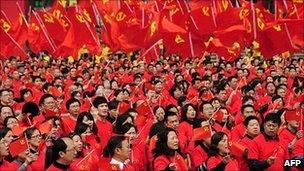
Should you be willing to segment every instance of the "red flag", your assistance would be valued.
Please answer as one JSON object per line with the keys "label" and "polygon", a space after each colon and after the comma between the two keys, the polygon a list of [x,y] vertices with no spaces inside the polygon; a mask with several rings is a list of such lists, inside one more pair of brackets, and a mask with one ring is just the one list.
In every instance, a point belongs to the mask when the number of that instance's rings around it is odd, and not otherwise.
{"label": "red flag", "polygon": [[50,89],[50,94],[51,94],[56,97],[60,97],[62,94],[56,86],[52,86]]}
{"label": "red flag", "polygon": [[121,115],[122,114],[128,110],[130,108],[131,108],[130,104],[125,102],[120,102],[118,107],[118,111]]}
{"label": "red flag", "polygon": [[27,141],[25,137],[21,137],[23,138],[20,138],[14,141],[9,144],[9,148],[10,154],[14,157],[28,149]]}
{"label": "red flag", "polygon": [[220,110],[218,110],[213,116],[212,118],[216,120],[217,122],[221,123],[222,122],[224,117],[224,113]]}
{"label": "red flag", "polygon": [[23,134],[23,132],[26,128],[27,127],[22,127],[18,125],[17,125],[13,127],[12,130],[13,135],[19,136]]}
{"label": "red flag", "polygon": [[212,136],[211,132],[210,127],[211,126],[207,125],[206,126],[194,129],[193,131],[193,135],[192,139],[193,141],[202,140],[206,140],[206,139],[211,137]]}
{"label": "red flag", "polygon": [[218,14],[224,12],[234,7],[232,5],[230,1],[231,0],[213,0],[214,6],[215,4],[216,14]]}
{"label": "red flag", "polygon": [[153,112],[150,107],[148,103],[146,101],[144,102],[138,106],[137,105],[136,109],[139,115],[149,116],[153,116]]}
{"label": "red flag", "polygon": [[146,124],[147,117],[143,115],[137,115],[135,119],[135,121],[134,121],[136,126],[142,126]]}
{"label": "red flag", "polygon": [[244,153],[244,152],[246,149],[246,147],[242,145],[235,142],[229,142],[230,153],[235,156],[240,157],[242,157]]}
{"label": "red flag", "polygon": [[38,130],[39,130],[41,134],[49,133],[51,130],[53,126],[53,124],[52,120],[49,120],[43,123],[38,126]]}

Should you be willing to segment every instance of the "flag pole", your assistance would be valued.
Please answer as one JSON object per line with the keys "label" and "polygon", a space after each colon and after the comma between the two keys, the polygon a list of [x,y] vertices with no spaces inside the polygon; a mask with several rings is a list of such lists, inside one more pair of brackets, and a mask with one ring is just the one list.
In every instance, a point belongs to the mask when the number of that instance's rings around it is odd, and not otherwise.
{"label": "flag pole", "polygon": [[46,30],[45,29],[44,25],[40,22],[43,22],[39,19],[41,19],[35,11],[34,10],[32,11],[38,22],[38,23],[40,26],[44,35],[51,46],[54,52],[57,48],[54,44],[53,44],[51,39],[48,35]]}
{"label": "flag pole", "polygon": [[189,34],[188,38],[189,36],[189,41],[191,53],[192,57],[194,57],[194,51],[193,47],[192,36],[191,32],[187,33]]}
{"label": "flag pole", "polygon": [[3,30],[3,32],[5,32],[5,33],[17,47],[26,55],[24,56],[28,56],[26,52],[24,50],[18,43],[19,42],[15,42],[17,41],[12,37],[10,37],[12,36],[8,34],[8,33]]}
{"label": "flag pole", "polygon": [[253,29],[254,35],[254,39],[255,41],[257,37],[256,22],[256,15],[254,7],[253,0],[251,0],[250,4],[251,2],[250,6],[251,4],[251,9],[253,14],[252,18],[253,22]]}
{"label": "flag pole", "polygon": [[2,9],[1,12],[6,20],[8,21],[10,25],[12,25],[11,21],[9,19],[6,14]]}
{"label": "flag pole", "polygon": [[18,2],[16,2],[17,7],[22,17],[22,18],[24,21],[28,29],[29,25],[26,19],[25,18],[25,17]]}

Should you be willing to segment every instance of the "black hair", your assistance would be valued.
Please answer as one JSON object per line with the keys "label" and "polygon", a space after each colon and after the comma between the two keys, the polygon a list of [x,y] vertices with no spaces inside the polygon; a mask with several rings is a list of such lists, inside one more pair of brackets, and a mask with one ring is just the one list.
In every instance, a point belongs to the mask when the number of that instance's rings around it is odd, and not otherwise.
{"label": "black hair", "polygon": [[117,135],[119,136],[115,136],[111,137],[104,149],[103,152],[103,156],[106,157],[113,157],[115,153],[115,149],[117,148],[121,148],[122,147],[122,143],[126,138],[125,136]]}
{"label": "black hair", "polygon": [[216,132],[216,133],[212,135],[211,139],[211,143],[210,148],[208,154],[210,156],[214,156],[218,155],[219,151],[218,147],[217,147],[219,143],[223,138],[225,135],[228,136],[223,132]]}
{"label": "black hair", "polygon": [[153,109],[153,114],[155,115],[157,110],[160,108],[162,108],[164,111],[165,113],[165,109],[161,106],[155,106]]}
{"label": "black hair", "polygon": [[[183,106],[181,110],[182,110],[181,115],[181,121],[189,121],[189,119],[187,117],[187,113],[190,106],[196,111],[197,111],[195,106],[191,104],[185,104],[187,105]],[[197,112],[196,115],[197,117]]]}
{"label": "black hair", "polygon": [[60,151],[65,152],[66,152],[67,146],[68,145],[64,142],[63,138],[58,138],[58,139],[54,141],[53,146],[47,148],[44,169],[46,169],[54,162],[60,158],[59,153]]}
{"label": "black hair", "polygon": [[168,121],[168,117],[172,116],[176,116],[178,115],[174,112],[168,111],[166,111],[164,117],[164,122],[167,122]]}
{"label": "black hair", "polygon": [[66,105],[66,109],[69,110],[70,109],[70,105],[77,102],[80,106],[81,105],[80,101],[78,99],[74,98],[69,98],[71,99],[67,100]]}
{"label": "black hair", "polygon": [[87,112],[81,112],[77,117],[77,122],[76,120],[77,125],[79,123],[83,123],[84,117],[87,117],[88,120],[92,120],[93,121],[93,125],[91,129],[92,129],[93,134],[97,136],[98,135],[97,132],[98,134],[98,129],[94,120],[94,118],[91,113]]}
{"label": "black hair", "polygon": [[113,100],[109,102],[108,105],[109,110],[117,109],[119,105],[119,101],[117,100]]}
{"label": "black hair", "polygon": [[174,104],[170,103],[172,104],[167,105],[165,109],[165,112],[167,112],[171,110],[172,108],[176,108],[177,110],[177,108]]}
{"label": "black hair", "polygon": [[199,111],[201,111],[202,113],[204,106],[204,105],[209,104],[212,106],[213,106],[211,102],[209,101],[203,101],[199,107]]}
{"label": "black hair", "polygon": [[28,113],[30,114],[29,117],[31,119],[34,117],[39,115],[39,111],[40,113],[39,107],[36,103],[32,102],[27,102],[23,105],[22,109],[22,113],[24,114],[28,114]]}
{"label": "black hair", "polygon": [[106,103],[107,104],[108,103],[106,98],[102,96],[98,96],[94,99],[93,104],[93,105],[96,109],[100,104]]}
{"label": "black hair", "polygon": [[[129,117],[132,119],[132,123],[134,123],[134,118],[129,114],[121,114],[123,115],[119,115],[116,120],[115,127],[116,128],[120,128]],[[117,132],[117,130],[113,130],[116,132]]]}
{"label": "black hair", "polygon": [[[157,134],[158,139],[156,143],[155,149],[153,150],[154,158],[156,158],[161,155],[164,155],[168,157],[176,155],[175,154],[175,152],[176,150],[170,149],[167,144],[168,140],[168,134],[173,131],[174,132],[177,134],[175,130],[171,128],[167,128],[161,131]],[[176,151],[180,152],[180,149],[179,149]]]}
{"label": "black hair", "polygon": [[254,106],[249,104],[245,104],[247,105],[242,105],[241,108],[241,113],[243,114],[244,113],[244,109],[248,107],[254,108],[252,109],[255,110]]}
{"label": "black hair", "polygon": [[136,129],[135,130],[137,133],[138,131],[135,125],[134,125],[130,123],[126,123],[126,124],[119,126],[121,127],[116,127],[115,130],[117,134],[122,134],[122,135],[128,132],[132,127]]}
{"label": "black hair", "polygon": [[255,116],[249,116],[244,120],[243,124],[247,127],[249,123],[251,120],[255,120],[259,121],[257,117]]}
{"label": "black hair", "polygon": [[53,95],[49,94],[45,94],[40,98],[39,102],[39,106],[40,105],[44,104],[45,100],[46,99],[52,97],[54,100],[55,98]]}
{"label": "black hair", "polygon": [[182,106],[182,105],[187,99],[188,98],[184,95],[183,95],[179,97],[178,100],[178,106]]}
{"label": "black hair", "polygon": [[264,124],[270,121],[272,121],[274,123],[278,124],[280,127],[281,123],[281,120],[278,114],[276,113],[271,112],[273,113],[268,113],[266,116],[264,120]]}
{"label": "black hair", "polygon": [[7,127],[3,127],[5,128],[1,128],[0,131],[0,140],[4,138],[7,134],[10,130],[11,132],[11,129]]}

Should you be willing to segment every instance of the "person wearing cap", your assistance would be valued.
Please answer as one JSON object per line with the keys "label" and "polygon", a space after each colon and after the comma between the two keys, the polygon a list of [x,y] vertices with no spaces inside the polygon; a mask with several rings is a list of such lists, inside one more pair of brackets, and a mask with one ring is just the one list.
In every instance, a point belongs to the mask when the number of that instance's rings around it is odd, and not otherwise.
{"label": "person wearing cap", "polygon": [[294,144],[301,138],[303,137],[303,130],[299,130],[300,128],[300,112],[293,110],[289,111],[286,111],[284,115],[286,124],[286,128],[285,126],[279,133],[279,137],[288,148],[288,150],[290,154],[292,153]]}

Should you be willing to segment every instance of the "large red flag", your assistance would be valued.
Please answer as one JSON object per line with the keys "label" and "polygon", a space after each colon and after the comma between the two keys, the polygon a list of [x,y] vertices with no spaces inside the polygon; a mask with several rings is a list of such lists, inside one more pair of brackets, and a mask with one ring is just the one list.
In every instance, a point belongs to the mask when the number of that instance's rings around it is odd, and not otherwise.
{"label": "large red flag", "polygon": [[288,19],[286,20],[281,20],[281,21],[284,25],[282,26],[285,26],[286,24],[287,30],[285,31],[289,31],[290,37],[296,49],[303,49],[304,47],[304,38],[303,40],[304,34],[304,20],[300,19],[296,20],[292,19]]}
{"label": "large red flag", "polygon": [[273,23],[269,26],[264,29],[259,34],[256,41],[258,44],[258,50],[261,51],[262,55],[267,58],[271,58],[275,55],[288,51],[290,51],[294,50],[289,33],[284,24],[279,24],[278,22],[274,22],[276,23]]}

